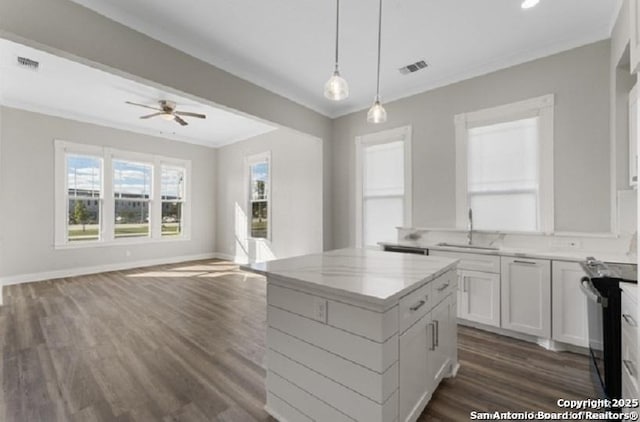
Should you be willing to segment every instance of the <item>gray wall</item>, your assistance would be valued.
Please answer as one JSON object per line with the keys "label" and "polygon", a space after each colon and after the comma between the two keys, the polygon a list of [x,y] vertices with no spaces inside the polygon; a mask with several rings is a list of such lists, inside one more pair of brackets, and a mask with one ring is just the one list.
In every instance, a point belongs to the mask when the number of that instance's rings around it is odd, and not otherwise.
{"label": "gray wall", "polygon": [[[322,251],[322,187],[323,181],[322,140],[287,129],[281,129],[218,149],[217,180],[217,222],[216,247],[218,252],[242,262],[286,257],[318,252]],[[271,161],[272,241],[255,241],[247,239],[247,232],[244,223],[247,213],[247,184],[245,162],[245,157],[267,151],[271,152]]]}
{"label": "gray wall", "polygon": [[[0,267],[0,277],[5,277],[87,267],[108,265],[213,253],[215,249],[215,172],[216,150],[209,148],[38,114],[4,107],[0,107],[1,120],[0,133]],[[54,250],[54,139],[109,147],[138,152],[149,153],[190,160],[192,164],[192,229],[191,240],[162,243],[98,247],[64,250]]]}
{"label": "gray wall", "polygon": [[[68,0],[0,0],[0,36],[57,54],[114,73],[146,83],[156,83],[202,100],[234,109],[283,126],[292,128],[323,139],[323,162],[328,166],[330,162],[331,148],[331,120],[310,109],[244,80],[184,53]],[[330,169],[325,166],[323,232],[325,247],[331,246]]]}
{"label": "gray wall", "polygon": [[334,121],[332,163],[333,247],[342,247],[354,244],[355,161],[354,150],[354,138],[359,135],[404,125],[413,125],[413,227],[455,227],[455,158],[454,115],[526,99],[551,93],[555,94],[554,167],[555,223],[556,231],[608,232],[610,228],[609,75],[610,44],[607,40],[482,76],[386,104],[389,120],[384,125],[372,126],[366,122],[366,110],[345,116]]}

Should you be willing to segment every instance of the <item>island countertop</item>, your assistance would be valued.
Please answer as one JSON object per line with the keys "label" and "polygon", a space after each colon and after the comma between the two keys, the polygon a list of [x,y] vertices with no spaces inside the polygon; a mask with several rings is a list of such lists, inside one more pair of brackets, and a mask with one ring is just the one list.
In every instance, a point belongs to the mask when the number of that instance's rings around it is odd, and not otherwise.
{"label": "island countertop", "polygon": [[291,285],[295,285],[386,306],[418,287],[434,279],[455,267],[457,260],[448,258],[396,253],[372,249],[349,248],[241,266],[241,269],[268,276],[272,276]]}

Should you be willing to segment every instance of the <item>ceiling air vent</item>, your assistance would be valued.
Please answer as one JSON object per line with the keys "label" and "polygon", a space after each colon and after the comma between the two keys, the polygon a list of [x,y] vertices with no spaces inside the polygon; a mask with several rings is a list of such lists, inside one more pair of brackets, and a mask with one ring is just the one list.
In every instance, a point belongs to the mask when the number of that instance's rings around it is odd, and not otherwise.
{"label": "ceiling air vent", "polygon": [[404,75],[416,72],[422,69],[428,68],[428,64],[423,60],[416,62],[403,67],[399,69],[399,72]]}
{"label": "ceiling air vent", "polygon": [[39,70],[39,62],[25,57],[19,57],[21,56],[17,57],[17,62],[19,66],[35,71]]}

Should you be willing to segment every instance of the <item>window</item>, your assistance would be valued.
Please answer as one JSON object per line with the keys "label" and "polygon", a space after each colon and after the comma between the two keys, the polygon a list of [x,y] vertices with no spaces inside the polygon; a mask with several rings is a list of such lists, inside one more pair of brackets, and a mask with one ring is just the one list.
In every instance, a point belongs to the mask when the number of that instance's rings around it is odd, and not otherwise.
{"label": "window", "polygon": [[151,191],[151,185],[153,177],[151,164],[139,163],[118,159],[112,161],[113,171],[114,206],[114,238],[133,237],[148,237],[150,233],[149,226]]}
{"label": "window", "polygon": [[56,203],[55,244],[57,248],[76,247],[125,242],[145,242],[163,239],[189,239],[190,227],[190,198],[187,181],[190,177],[190,162],[186,161],[60,141],[55,141],[55,175]]}
{"label": "window", "polygon": [[533,232],[551,232],[553,228],[553,96],[546,96],[527,101],[456,116],[457,158],[457,219],[459,228],[466,228],[468,221],[468,208],[473,211],[474,229],[492,231]]}
{"label": "window", "polygon": [[85,241],[94,241],[100,239],[100,228],[101,208],[97,199],[101,197],[102,187],[102,161],[99,157],[71,154],[66,156],[66,182],[67,226],[67,237],[70,242]]}
{"label": "window", "polygon": [[369,246],[377,246],[378,242],[397,240],[396,227],[411,225],[411,205],[410,126],[391,130],[356,138],[357,155],[356,160],[357,175],[356,240],[358,245]]}
{"label": "window", "polygon": [[270,153],[264,153],[247,158],[248,165],[249,181],[249,234],[251,238],[262,238],[266,239],[270,238],[270,188]]}
{"label": "window", "polygon": [[183,211],[185,198],[184,191],[186,169],[179,167],[163,165],[161,171],[162,219],[162,236],[178,236],[182,234],[183,227],[182,222]]}

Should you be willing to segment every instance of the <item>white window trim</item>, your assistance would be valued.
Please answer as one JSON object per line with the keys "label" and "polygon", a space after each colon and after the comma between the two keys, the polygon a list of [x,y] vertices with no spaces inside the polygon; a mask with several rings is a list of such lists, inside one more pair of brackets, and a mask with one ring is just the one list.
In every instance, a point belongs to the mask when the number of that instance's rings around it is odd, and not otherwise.
{"label": "white window trim", "polygon": [[554,135],[554,94],[544,96],[472,112],[459,114],[454,117],[456,138],[456,226],[460,229],[466,229],[468,221],[468,190],[467,157],[468,131],[475,127],[484,126],[533,117],[538,117],[540,138],[539,149],[539,175],[540,179],[539,194],[539,201],[540,233],[554,233],[554,227],[554,157],[553,153]]}
{"label": "white window trim", "polygon": [[[191,240],[191,161],[97,146],[81,144],[60,140],[54,140],[55,160],[55,204],[54,245],[55,249],[69,249],[155,243],[161,242],[186,241]],[[102,160],[102,183],[100,200],[102,204],[100,220],[100,238],[94,241],[69,242],[67,238],[67,220],[68,216],[67,203],[67,165],[66,154],[77,154],[94,156]],[[113,167],[112,163],[114,159],[145,163],[153,165],[152,182],[152,192],[149,200],[150,206],[150,235],[146,237],[114,238],[114,207],[115,201],[113,187]],[[161,231],[161,216],[162,212],[161,189],[161,165],[184,167],[186,173],[185,178],[183,216],[184,221],[182,235],[163,237]]]}
{"label": "white window trim", "polygon": [[[247,223],[247,239],[258,241],[272,241],[272,169],[271,150],[264,152],[245,156],[245,191]],[[251,236],[252,211],[251,190],[251,166],[263,162],[268,163],[267,192],[267,237],[265,238]]]}
{"label": "white window trim", "polygon": [[366,146],[389,143],[399,141],[404,141],[404,218],[403,225],[409,228],[412,224],[412,157],[411,153],[412,135],[412,126],[410,125],[355,137],[356,155],[356,163],[355,167],[356,175],[355,179],[356,183],[355,190],[355,243],[356,247],[363,247],[363,214],[363,178],[362,174],[363,168],[363,148]]}

